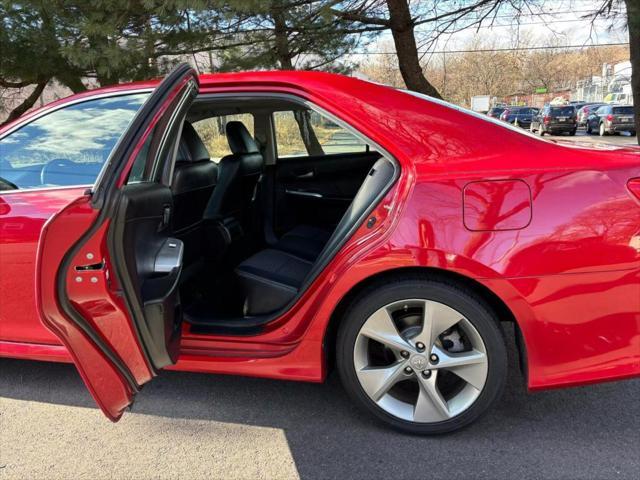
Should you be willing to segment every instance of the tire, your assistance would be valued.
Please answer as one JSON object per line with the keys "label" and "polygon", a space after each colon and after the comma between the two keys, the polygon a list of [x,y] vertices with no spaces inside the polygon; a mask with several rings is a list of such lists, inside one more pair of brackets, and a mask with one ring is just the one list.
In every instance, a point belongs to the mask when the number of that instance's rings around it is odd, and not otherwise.
{"label": "tire", "polygon": [[604,136],[608,135],[608,132],[606,131],[604,123],[600,123],[599,128],[599,134],[600,136]]}
{"label": "tire", "polygon": [[570,136],[575,136],[576,132],[576,129],[572,130],[569,133]]}
{"label": "tire", "polygon": [[[448,281],[429,277],[413,276],[373,286],[362,292],[347,308],[339,328],[336,347],[338,372],[345,389],[356,404],[387,425],[406,433],[425,435],[448,433],[466,426],[479,418],[496,402],[503,392],[507,376],[507,353],[503,334],[498,319],[484,300],[471,290]],[[399,349],[395,351],[370,338],[382,311],[384,320],[381,325],[394,325],[390,331],[398,333],[398,322],[405,322],[413,318],[424,318],[418,312],[421,304],[433,311],[434,324],[440,326],[456,318],[455,323],[436,336],[433,346],[421,346],[414,338],[423,338],[424,331],[412,336],[407,333],[418,326],[406,327],[400,339],[415,348],[411,353]],[[371,369],[357,366],[365,358],[370,358],[373,350],[391,355],[390,364],[378,368],[387,369],[394,368],[396,372],[393,382],[377,401],[368,393],[359,375],[371,375]],[[447,343],[455,344],[444,336],[458,334],[458,344],[470,348],[457,355],[485,355],[482,366],[479,361],[472,366],[474,374],[467,371],[468,381],[450,373],[460,366],[449,369],[444,366],[452,357],[447,356]],[[414,388],[415,406],[398,399],[407,397],[402,389]],[[418,402],[422,405],[422,418],[438,418],[432,421],[414,421],[418,411]],[[426,393],[428,383],[440,394],[434,397]],[[388,314],[390,308],[398,308],[400,317]],[[486,372],[484,382],[479,386],[478,373]],[[438,357],[433,359],[434,352],[441,352],[440,366],[431,362],[438,362]],[[444,380],[453,380],[461,385],[447,385]],[[384,391],[374,382],[374,392]],[[441,380],[449,387],[448,391],[442,390]],[[409,374],[406,369],[409,364],[415,368]],[[461,405],[466,405],[462,411],[453,411]],[[444,410],[439,410],[436,405],[445,405]],[[391,377],[384,375],[385,385]],[[454,398],[458,399],[450,406],[448,402]],[[439,404],[434,398],[445,399]]]}
{"label": "tire", "polygon": [[636,131],[634,130],[635,131],[630,131],[629,133],[631,137],[636,136]]}

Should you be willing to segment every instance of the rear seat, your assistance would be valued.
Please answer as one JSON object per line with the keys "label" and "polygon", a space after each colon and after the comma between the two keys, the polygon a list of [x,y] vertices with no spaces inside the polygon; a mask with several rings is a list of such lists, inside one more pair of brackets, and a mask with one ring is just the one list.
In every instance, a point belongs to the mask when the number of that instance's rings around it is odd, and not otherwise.
{"label": "rear seat", "polygon": [[315,261],[318,257],[329,240],[331,236],[331,232],[314,226],[306,225],[300,225],[282,236],[280,240],[274,245],[274,248],[294,255],[309,261]]}
{"label": "rear seat", "polygon": [[313,266],[313,262],[302,259],[288,253],[273,249],[268,249],[259,252],[243,262],[237,267],[236,272],[243,290],[245,299],[243,310],[245,315],[255,315],[275,311],[288,303],[296,294]]}
{"label": "rear seat", "polygon": [[377,161],[373,166],[339,224],[331,236],[325,240],[327,233],[315,227],[300,226],[283,236],[275,248],[263,250],[243,261],[236,269],[236,273],[242,287],[244,296],[244,315],[249,316],[271,313],[283,307],[295,297],[312,272],[315,262],[324,249],[339,247],[341,242],[346,238],[357,221],[374,203],[394,176],[395,166],[384,158]]}

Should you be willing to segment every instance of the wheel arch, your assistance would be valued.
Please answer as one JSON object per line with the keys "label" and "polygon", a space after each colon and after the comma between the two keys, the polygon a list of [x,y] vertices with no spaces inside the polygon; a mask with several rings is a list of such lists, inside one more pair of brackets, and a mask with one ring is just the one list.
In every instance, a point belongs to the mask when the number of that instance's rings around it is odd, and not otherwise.
{"label": "wheel arch", "polygon": [[357,297],[368,289],[375,288],[376,285],[390,282],[397,279],[424,278],[442,280],[469,288],[482,298],[499,319],[513,324],[519,364],[523,374],[527,376],[527,353],[523,335],[515,315],[505,302],[493,291],[475,279],[456,272],[435,267],[401,267],[383,271],[362,280],[350,289],[337,304],[332,313],[323,338],[323,346],[325,354],[325,359],[328,369],[332,369],[335,363],[336,354],[335,349],[339,326],[348,308]]}

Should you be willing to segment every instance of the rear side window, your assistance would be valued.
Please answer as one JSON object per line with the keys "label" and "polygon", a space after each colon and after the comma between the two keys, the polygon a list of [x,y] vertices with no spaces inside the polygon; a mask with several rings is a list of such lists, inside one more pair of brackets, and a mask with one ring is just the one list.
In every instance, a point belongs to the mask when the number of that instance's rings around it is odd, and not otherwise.
{"label": "rear side window", "polygon": [[0,142],[0,178],[10,182],[20,189],[66,186],[92,185],[114,147],[147,97],[148,93],[143,93],[89,100],[58,109],[33,121],[4,137]]}
{"label": "rear side window", "polygon": [[633,107],[631,106],[624,106],[620,107],[613,107],[612,112],[613,114],[632,115],[633,115]]}
{"label": "rear side window", "polygon": [[570,116],[575,114],[575,110],[573,106],[564,106],[562,107],[551,107],[550,111],[552,115],[563,116]]}
{"label": "rear side window", "polygon": [[317,156],[335,154],[359,153],[369,151],[368,145],[350,132],[314,111],[310,110],[299,110],[297,111],[286,111],[274,112],[273,116],[278,156],[280,158],[286,157]]}
{"label": "rear side window", "polygon": [[244,114],[224,115],[208,118],[191,123],[205,145],[209,153],[212,161],[218,163],[224,156],[232,154],[226,135],[226,124],[231,121],[241,121],[255,139],[254,117],[252,114],[246,113]]}

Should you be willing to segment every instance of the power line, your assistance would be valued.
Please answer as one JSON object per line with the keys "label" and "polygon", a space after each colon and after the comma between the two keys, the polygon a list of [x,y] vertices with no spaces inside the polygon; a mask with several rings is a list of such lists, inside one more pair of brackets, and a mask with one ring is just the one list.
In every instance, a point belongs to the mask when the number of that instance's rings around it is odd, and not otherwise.
{"label": "power line", "polygon": [[[601,44],[579,45],[549,46],[519,47],[487,49],[463,50],[451,50],[429,51],[418,51],[418,54],[428,54],[426,53],[437,54],[464,53],[498,52],[521,51],[561,49],[589,48],[594,47],[625,46],[629,44],[625,42],[618,43],[605,43]],[[361,53],[355,53],[352,55],[395,55],[395,52],[363,52]]]}
{"label": "power line", "polygon": [[[589,15],[595,13],[594,9],[589,10],[577,10],[549,12],[515,12],[512,14],[491,15],[490,18],[504,18],[527,17],[531,17],[538,16],[542,17],[575,14],[580,14]],[[612,10],[610,15],[622,15],[626,12],[619,10]]]}

